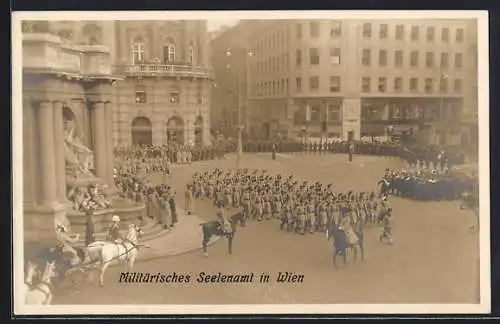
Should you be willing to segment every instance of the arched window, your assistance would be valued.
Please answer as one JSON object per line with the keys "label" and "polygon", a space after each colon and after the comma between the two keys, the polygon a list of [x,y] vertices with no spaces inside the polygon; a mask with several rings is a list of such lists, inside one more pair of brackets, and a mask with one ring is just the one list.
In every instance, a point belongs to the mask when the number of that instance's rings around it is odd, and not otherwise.
{"label": "arched window", "polygon": [[175,43],[172,38],[167,38],[163,46],[163,59],[166,64],[170,63],[175,62],[176,58],[176,52]]}
{"label": "arched window", "polygon": [[132,46],[132,60],[133,64],[139,64],[145,60],[145,49],[146,47],[144,39],[142,37],[138,37],[134,39]]}
{"label": "arched window", "polygon": [[188,63],[192,65],[194,65],[195,54],[195,50],[193,44],[191,43],[188,49]]}
{"label": "arched window", "polygon": [[175,50],[175,46],[173,45],[169,45],[168,48],[168,61],[170,62],[174,62],[175,60],[176,53]]}

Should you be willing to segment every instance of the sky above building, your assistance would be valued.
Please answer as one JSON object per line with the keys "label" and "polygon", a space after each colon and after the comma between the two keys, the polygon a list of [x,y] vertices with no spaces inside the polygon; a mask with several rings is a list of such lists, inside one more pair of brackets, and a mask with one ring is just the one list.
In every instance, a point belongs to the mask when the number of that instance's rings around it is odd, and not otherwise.
{"label": "sky above building", "polygon": [[219,20],[220,19],[214,20],[210,20],[210,18],[207,22],[207,25],[208,31],[215,31],[219,29],[223,26],[225,25],[229,27],[234,25],[239,21],[235,19]]}

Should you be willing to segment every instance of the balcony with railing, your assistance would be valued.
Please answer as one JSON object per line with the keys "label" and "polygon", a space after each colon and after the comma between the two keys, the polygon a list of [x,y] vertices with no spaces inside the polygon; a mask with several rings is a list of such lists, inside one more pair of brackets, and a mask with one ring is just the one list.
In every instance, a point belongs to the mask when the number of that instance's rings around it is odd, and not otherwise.
{"label": "balcony with railing", "polygon": [[211,70],[204,67],[187,64],[183,62],[177,62],[170,64],[165,64],[150,62],[152,63],[143,63],[127,65],[115,65],[115,73],[121,75],[132,77],[136,76],[147,77],[171,77],[190,78],[213,79],[213,75]]}
{"label": "balcony with railing", "polygon": [[102,45],[79,45],[67,44],[62,41],[60,37],[49,33],[23,33],[22,56],[23,71],[31,73],[54,74],[85,78],[116,78],[113,74],[110,49],[106,46]]}

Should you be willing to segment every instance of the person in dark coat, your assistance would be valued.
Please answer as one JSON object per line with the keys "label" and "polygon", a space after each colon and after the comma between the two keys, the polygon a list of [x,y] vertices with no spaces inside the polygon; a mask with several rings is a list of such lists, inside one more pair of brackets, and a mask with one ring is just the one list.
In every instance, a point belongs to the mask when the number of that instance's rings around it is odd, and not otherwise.
{"label": "person in dark coat", "polygon": [[86,210],[85,212],[86,218],[85,237],[85,245],[87,246],[92,243],[95,242],[95,234],[94,236],[95,231],[95,227],[92,215],[93,215],[93,211],[91,210]]}
{"label": "person in dark coat", "polygon": [[172,227],[176,226],[175,225],[178,221],[176,210],[175,196],[175,192],[170,192],[171,188],[169,187],[168,186],[169,196],[169,201],[168,201],[170,206],[172,221]]}

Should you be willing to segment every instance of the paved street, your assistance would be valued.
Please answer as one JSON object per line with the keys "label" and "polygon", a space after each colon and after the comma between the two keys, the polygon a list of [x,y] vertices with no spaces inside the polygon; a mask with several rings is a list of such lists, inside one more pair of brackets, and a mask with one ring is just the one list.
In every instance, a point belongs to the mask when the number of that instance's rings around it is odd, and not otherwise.
{"label": "paved street", "polygon": [[[311,303],[465,303],[478,302],[478,234],[469,232],[469,227],[474,221],[472,214],[459,210],[458,202],[420,202],[391,198],[395,217],[394,232],[395,245],[383,245],[378,242],[379,228],[367,229],[365,236],[365,261],[335,270],[331,258],[331,246],[321,233],[303,236],[281,232],[277,220],[250,223],[244,228],[239,228],[234,240],[233,255],[227,255],[227,240],[220,240],[209,248],[210,256],[206,259],[200,249],[186,254],[136,263],[135,272],[191,274],[190,284],[118,283],[121,267],[110,268],[106,275],[107,287],[99,288],[96,281],[77,295],[56,295],[53,304],[152,304]],[[393,159],[357,155],[350,164],[345,155],[298,155],[293,157],[280,155],[272,162],[270,155],[244,155],[242,162],[242,167],[267,169],[269,173],[294,174],[297,179],[331,182],[338,191],[357,190],[372,190],[386,167],[404,167],[403,162]],[[184,187],[193,172],[235,166],[234,155],[223,160],[203,162],[198,164],[174,166],[171,181],[178,193],[179,206],[183,206]],[[202,284],[195,281],[201,271],[208,273],[256,273],[254,284]],[[296,284],[276,283],[274,279],[280,270],[304,274],[304,282]],[[216,219],[213,209],[209,201],[196,201],[195,214],[203,219]],[[263,272],[271,274],[271,283],[258,283],[258,275]]]}

